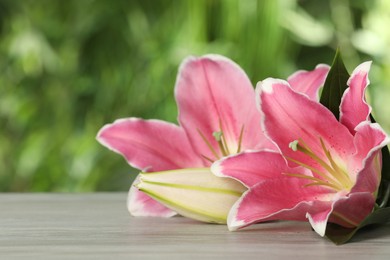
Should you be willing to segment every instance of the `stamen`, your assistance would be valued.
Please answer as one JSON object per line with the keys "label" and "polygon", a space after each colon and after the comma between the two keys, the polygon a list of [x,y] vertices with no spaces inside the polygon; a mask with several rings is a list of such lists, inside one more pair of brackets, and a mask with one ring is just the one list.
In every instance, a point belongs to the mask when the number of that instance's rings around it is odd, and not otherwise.
{"label": "stamen", "polygon": [[351,180],[345,171],[340,168],[335,162],[332,157],[330,152],[326,147],[321,137],[320,139],[321,145],[324,152],[330,163],[331,163],[332,167],[335,171],[336,174],[337,172],[337,176],[341,178],[344,184],[349,188],[353,186],[353,184]]}
{"label": "stamen", "polygon": [[286,159],[295,163],[316,173],[323,178],[328,180],[332,182],[332,183],[336,185],[336,180],[332,179],[329,179],[329,176],[325,173],[324,173],[317,169],[311,166],[296,160],[290,157],[285,156]]}
{"label": "stamen", "polygon": [[208,147],[209,149],[215,157],[216,159],[216,160],[220,158],[217,153],[213,147],[203,134],[198,128],[197,130],[198,132],[201,137]]}
{"label": "stamen", "polygon": [[[306,154],[321,165],[321,166],[331,174],[330,177],[328,174],[326,178],[329,179],[329,177],[334,178],[332,179],[338,182],[340,181],[338,177],[337,179],[337,175],[338,175],[335,170],[319,157],[314,153],[302,139],[299,139],[299,142],[297,146],[298,150]],[[303,145],[302,147],[299,143],[302,143]]]}
{"label": "stamen", "polygon": [[240,131],[239,139],[238,144],[237,152],[235,153],[240,153],[241,149],[241,146],[243,137],[244,127],[246,125],[243,125]]}
{"label": "stamen", "polygon": [[230,153],[230,152],[226,143],[226,140],[224,135],[222,131],[222,135],[221,138],[224,149],[226,152],[228,156]]}
{"label": "stamen", "polygon": [[320,179],[315,177],[302,174],[298,173],[283,173],[287,176],[300,178],[316,181],[323,181]]}
{"label": "stamen", "polygon": [[222,139],[223,141],[223,132],[221,131],[217,132],[213,132],[213,134],[212,134],[216,140],[223,156],[227,156],[228,155],[223,142]]}
{"label": "stamen", "polygon": [[301,178],[311,180],[314,182],[304,185],[304,187],[314,186],[318,185],[327,186],[337,190],[342,189],[342,187],[341,187],[335,183],[327,182],[315,177],[309,176],[302,174],[287,173],[286,176]]}
{"label": "stamen", "polygon": [[[218,131],[213,132],[212,135],[217,143],[218,144],[218,148],[214,148],[212,144],[216,145],[214,143],[209,141],[203,133],[198,129],[197,130],[198,133],[211,152],[214,156],[215,158],[205,156],[204,154],[199,155],[204,159],[210,162],[213,162],[221,158],[229,155],[232,154],[229,149],[226,138],[224,134],[224,130],[222,126],[222,122],[223,121],[219,120],[219,124],[220,130]],[[239,153],[241,151],[244,129],[244,124],[241,128],[239,137],[238,138],[238,144],[236,153]]]}
{"label": "stamen", "polygon": [[322,182],[315,182],[308,184],[304,185],[304,187],[315,186],[327,186],[335,190],[342,190],[342,187],[334,185],[330,183],[321,181]]}
{"label": "stamen", "polygon": [[320,136],[320,141],[323,152],[329,162],[325,161],[316,154],[302,139],[296,140],[290,143],[289,146],[293,151],[299,151],[305,154],[315,161],[327,171],[325,173],[311,166],[299,161],[289,157],[284,156],[286,159],[295,163],[310,170],[322,178],[308,176],[301,174],[288,174],[289,176],[301,178],[305,178],[314,181],[304,186],[306,187],[315,186],[327,186],[332,188],[336,190],[351,189],[353,183],[349,176],[347,172],[340,167],[334,160],[330,152],[327,148],[324,142]]}
{"label": "stamen", "polygon": [[214,161],[208,157],[204,155],[201,155],[201,157],[208,161],[212,163],[214,163]]}
{"label": "stamen", "polygon": [[219,125],[221,133],[222,134],[221,137],[222,142],[224,149],[223,149],[226,153],[228,156],[230,153],[230,152],[226,143],[226,140],[224,134],[224,130],[222,126],[222,122],[223,121],[219,120]]}

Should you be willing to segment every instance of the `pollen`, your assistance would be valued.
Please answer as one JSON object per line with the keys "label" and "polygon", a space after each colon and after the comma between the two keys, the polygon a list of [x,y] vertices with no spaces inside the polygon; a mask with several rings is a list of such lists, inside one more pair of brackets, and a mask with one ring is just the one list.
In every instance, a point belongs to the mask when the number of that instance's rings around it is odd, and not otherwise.
{"label": "pollen", "polygon": [[300,141],[296,140],[294,141],[289,144],[289,149],[290,147],[293,151],[297,151],[298,150],[298,146],[297,148],[299,142]]}
{"label": "pollen", "polygon": [[241,152],[242,143],[244,130],[244,124],[241,128],[239,136],[237,136],[237,150],[233,151],[230,150],[228,145],[227,144],[226,138],[223,130],[221,120],[219,123],[219,127],[220,129],[218,131],[212,132],[212,136],[216,143],[217,143],[218,147],[215,147],[215,145],[212,145],[212,138],[211,141],[207,138],[205,134],[198,129],[197,130],[204,143],[205,143],[214,158],[211,158],[202,154],[201,157],[208,161],[212,163],[220,158],[235,154]]}
{"label": "pollen", "polygon": [[305,187],[312,186],[326,186],[336,191],[349,190],[353,187],[353,182],[344,167],[334,159],[330,151],[326,146],[322,138],[319,138],[322,150],[322,154],[316,154],[302,139],[296,140],[290,143],[289,146],[294,152],[298,151],[303,153],[308,156],[320,165],[322,168],[321,170],[293,158],[286,157],[286,159],[295,163],[303,167],[312,171],[313,176],[309,176],[302,174],[297,174],[287,173],[288,176],[307,179],[311,181],[310,183],[305,185]]}

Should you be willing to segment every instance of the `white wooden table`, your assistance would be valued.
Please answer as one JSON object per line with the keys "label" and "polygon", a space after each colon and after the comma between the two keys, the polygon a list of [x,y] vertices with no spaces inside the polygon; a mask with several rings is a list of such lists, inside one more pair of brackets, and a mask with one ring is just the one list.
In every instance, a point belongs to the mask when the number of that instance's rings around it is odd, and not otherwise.
{"label": "white wooden table", "polygon": [[342,246],[336,246],[315,234],[307,223],[286,222],[256,225],[248,229],[236,232],[228,232],[225,226],[200,223],[180,217],[175,217],[170,219],[130,217],[125,207],[126,193],[95,193],[93,194],[0,194],[0,259],[225,259],[283,259],[344,259],[390,259],[390,225],[361,233],[352,242]]}

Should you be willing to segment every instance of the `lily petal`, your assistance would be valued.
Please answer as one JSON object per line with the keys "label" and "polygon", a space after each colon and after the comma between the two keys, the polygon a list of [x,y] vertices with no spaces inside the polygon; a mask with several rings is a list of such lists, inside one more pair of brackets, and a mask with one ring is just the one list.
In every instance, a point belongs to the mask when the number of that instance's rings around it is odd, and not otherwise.
{"label": "lily petal", "polygon": [[[352,228],[357,226],[371,213],[374,207],[375,203],[375,199],[372,192],[357,192],[355,193],[350,193],[347,197],[343,197],[336,201],[335,202],[333,208],[332,213],[329,219],[329,222],[335,223],[340,225],[346,227]],[[359,207],[355,206],[359,204]]]}
{"label": "lily petal", "polygon": [[143,193],[134,187],[139,183],[139,174],[131,186],[128,194],[127,203],[127,208],[131,215],[141,217],[164,217],[169,218],[177,214],[175,212],[167,208],[161,204],[144,193]]}
{"label": "lily petal", "polygon": [[371,62],[364,62],[357,67],[353,72],[347,83],[349,87],[344,93],[340,106],[340,122],[347,126],[353,135],[355,127],[361,122],[369,119],[369,115],[371,111],[371,107],[367,103],[365,99],[365,91],[369,83],[368,74],[371,66]]}
{"label": "lily petal", "polygon": [[356,148],[356,153],[354,156],[355,161],[362,161],[369,156],[369,154],[380,149],[390,142],[388,136],[378,123],[370,123],[369,121],[365,121],[361,123],[356,127],[356,133],[354,137],[354,144]]}
{"label": "lily petal", "polygon": [[321,211],[314,213],[307,213],[306,216],[315,232],[321,236],[323,237],[325,234],[326,229],[329,217],[332,211],[331,207],[328,207]]}
{"label": "lily petal", "polygon": [[328,148],[341,159],[345,160],[354,153],[353,137],[346,127],[339,123],[332,113],[322,105],[310,99],[306,96],[291,89],[287,82],[270,78],[258,83],[259,102],[264,115],[263,124],[267,135],[277,144],[284,155],[297,160],[308,165],[321,169],[317,162],[308,156],[300,152],[295,152],[290,147],[291,142],[298,140],[303,141],[313,152],[326,160],[321,143],[321,139]]}
{"label": "lily petal", "polygon": [[[329,207],[330,208],[330,203],[326,201],[314,201],[320,199],[322,195],[328,192],[320,187],[303,187],[309,182],[303,179],[290,177],[286,177],[282,179],[271,179],[259,183],[250,189],[235,203],[230,212],[228,218],[228,228],[233,231],[251,224],[256,223],[273,220],[295,220],[302,221],[306,220],[306,214],[310,208],[314,208],[318,211],[322,211]],[[315,207],[312,203],[316,203]]]}
{"label": "lily petal", "polygon": [[[261,119],[255,105],[255,98],[253,86],[243,70],[236,64],[232,61],[224,57],[216,55],[208,55],[199,58],[191,57],[184,61],[180,68],[179,75],[176,82],[175,93],[179,110],[178,120],[187,133],[190,140],[196,151],[206,156],[215,160],[222,157],[216,141],[212,134],[222,130],[230,154],[235,153],[239,150],[239,141],[242,128],[243,132],[241,146],[241,150],[252,149],[264,142],[268,142],[259,129]],[[210,150],[204,139],[217,151],[218,158]]]}
{"label": "lily petal", "polygon": [[[326,231],[327,223],[330,222],[349,228],[357,227],[371,212],[375,204],[375,200],[372,193],[366,192],[361,193],[352,193],[345,197],[335,199],[332,206],[319,211],[313,212],[308,212],[307,217],[312,227],[320,236],[324,236]],[[359,204],[359,207],[355,206]]]}
{"label": "lily petal", "polygon": [[222,159],[216,162],[211,166],[211,170],[216,176],[223,177],[229,177],[237,180],[244,184],[248,188],[253,186],[258,183],[268,179],[286,178],[283,173],[299,173],[303,170],[299,168],[294,169],[287,166],[285,158],[279,153],[271,151],[247,151],[240,154]]}
{"label": "lily petal", "polygon": [[296,72],[290,76],[287,80],[292,88],[296,91],[306,94],[310,99],[317,101],[319,100],[319,89],[323,86],[328,73],[330,69],[329,65],[323,64],[318,64],[314,70],[310,71],[301,70]]}
{"label": "lily petal", "polygon": [[97,136],[97,140],[106,147],[124,156],[132,167],[140,169],[144,171],[158,171],[178,168],[204,166],[204,162],[194,153],[192,148],[183,129],[173,124],[158,120],[144,120],[136,118],[130,118],[126,119],[121,119],[116,121],[112,124],[105,125],[99,132]]}
{"label": "lily petal", "polygon": [[381,159],[381,148],[390,143],[390,139],[378,123],[373,124],[367,121],[366,121],[359,124],[356,128],[356,133],[354,138],[354,142],[356,149],[356,153],[349,163],[349,171],[356,174],[356,183],[352,190],[352,192],[366,191],[375,192],[378,188],[380,180],[382,164]]}
{"label": "lily petal", "polygon": [[201,168],[197,169],[183,169],[170,171],[151,173],[141,173],[140,182],[135,186],[141,191],[147,194],[173,210],[184,216],[201,221],[225,224],[226,220],[229,211],[232,206],[246,189],[243,185],[233,179],[216,177],[211,173],[209,168]]}

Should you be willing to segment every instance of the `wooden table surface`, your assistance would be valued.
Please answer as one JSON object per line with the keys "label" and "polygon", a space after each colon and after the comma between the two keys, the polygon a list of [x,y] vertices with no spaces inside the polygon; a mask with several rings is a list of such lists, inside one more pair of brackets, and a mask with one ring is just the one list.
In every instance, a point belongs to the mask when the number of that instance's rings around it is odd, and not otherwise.
{"label": "wooden table surface", "polygon": [[125,207],[126,193],[58,194],[51,194],[0,194],[0,259],[240,259],[303,259],[386,259],[390,259],[390,225],[360,233],[352,242],[342,246],[337,246],[315,234],[307,223],[285,222],[260,224],[238,232],[229,232],[226,226],[200,223],[180,217],[167,219],[153,218],[134,218],[129,215]]}

